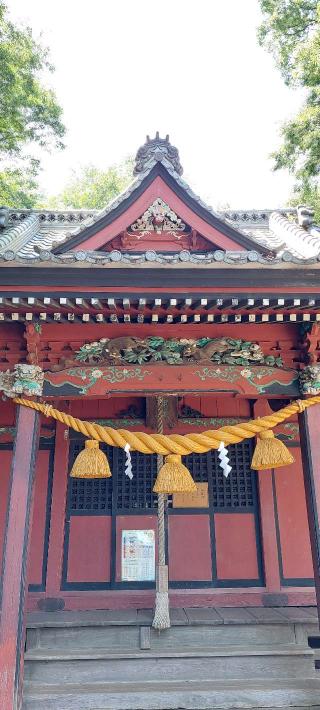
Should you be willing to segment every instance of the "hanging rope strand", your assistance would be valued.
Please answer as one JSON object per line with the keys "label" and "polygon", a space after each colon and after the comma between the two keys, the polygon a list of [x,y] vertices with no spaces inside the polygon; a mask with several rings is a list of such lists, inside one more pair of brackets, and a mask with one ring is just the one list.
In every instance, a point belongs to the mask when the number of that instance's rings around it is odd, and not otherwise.
{"label": "hanging rope strand", "polygon": [[156,433],[150,434],[143,432],[133,432],[125,430],[116,430],[110,427],[104,427],[96,423],[81,420],[54,408],[50,405],[21,398],[13,399],[16,404],[29,407],[42,413],[46,416],[50,416],[89,438],[114,446],[124,448],[128,442],[132,451],[139,451],[146,454],[166,455],[171,454],[186,455],[193,452],[198,453],[204,453],[212,449],[217,449],[222,441],[227,445],[237,443],[245,439],[253,437],[262,432],[273,428],[287,419],[309,407],[320,403],[320,394],[305,400],[298,400],[270,415],[239,424],[222,427],[218,429],[184,435]]}
{"label": "hanging rope strand", "polygon": [[[158,494],[158,545],[159,565],[165,565],[165,494]],[[163,434],[164,422],[164,402],[163,397],[156,397],[156,406],[157,414],[156,418],[157,422],[157,433]],[[157,472],[158,474],[163,464],[163,455],[159,454],[157,456]]]}
{"label": "hanging rope strand", "polygon": [[[168,586],[168,569],[166,565],[165,552],[165,515],[166,495],[160,492],[158,495],[158,564],[157,569],[155,610],[152,625],[156,629],[161,630],[170,627],[169,603]],[[156,397],[156,417],[157,433],[163,434],[164,422],[164,401],[162,396]],[[157,474],[163,465],[163,455],[157,454]]]}

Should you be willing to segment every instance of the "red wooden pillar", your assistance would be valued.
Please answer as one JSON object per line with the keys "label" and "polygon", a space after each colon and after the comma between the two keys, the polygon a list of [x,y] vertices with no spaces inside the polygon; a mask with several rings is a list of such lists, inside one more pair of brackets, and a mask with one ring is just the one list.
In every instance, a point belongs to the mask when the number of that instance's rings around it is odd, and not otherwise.
{"label": "red wooden pillar", "polygon": [[53,479],[50,533],[48,555],[46,592],[47,596],[57,597],[60,595],[62,570],[65,518],[66,499],[68,480],[69,433],[64,424],[57,422],[56,428],[54,466]]}
{"label": "red wooden pillar", "polygon": [[[274,494],[272,477],[274,472],[270,469],[258,472],[259,499],[260,501],[260,519],[261,525],[262,545],[265,579],[266,589],[268,593],[275,593],[280,592],[281,588],[278,549],[275,514]],[[255,417],[270,414],[271,410],[266,400],[258,400],[254,406],[254,413]]]}
{"label": "red wooden pillar", "polygon": [[26,590],[27,586],[26,577],[28,554],[29,535],[31,527],[35,465],[39,436],[39,414],[27,407],[19,407],[17,412],[16,433],[10,480],[3,557],[1,584],[0,646],[1,650],[0,671],[1,707],[5,710],[20,710],[22,703],[23,660],[24,640],[24,614]]}
{"label": "red wooden pillar", "polygon": [[308,521],[312,554],[319,621],[320,621],[320,405],[315,405],[299,415],[300,438],[307,509]]}
{"label": "red wooden pillar", "polygon": [[272,476],[273,474],[272,470],[258,471],[260,510],[260,514],[264,567],[266,589],[268,593],[275,593],[280,592],[281,588],[278,549],[276,529],[273,485]]}

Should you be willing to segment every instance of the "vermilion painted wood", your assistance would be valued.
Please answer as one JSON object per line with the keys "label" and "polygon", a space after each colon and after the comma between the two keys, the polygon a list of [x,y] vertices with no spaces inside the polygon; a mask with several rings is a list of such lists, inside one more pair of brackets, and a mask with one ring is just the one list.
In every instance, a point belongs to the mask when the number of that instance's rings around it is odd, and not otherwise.
{"label": "vermilion painted wood", "polygon": [[[44,549],[44,543],[46,516],[46,507],[48,480],[49,453],[46,449],[38,452],[36,464],[35,491],[33,513],[33,517],[30,550],[30,554],[28,564],[28,580],[29,584],[40,584],[42,580],[42,569]],[[3,541],[4,539],[8,497],[10,473],[10,469],[12,460],[12,451],[8,450],[0,450],[0,465],[1,469],[0,482],[0,564],[1,566]]]}
{"label": "vermilion painted wood", "polygon": [[259,579],[257,559],[256,537],[254,516],[251,514],[224,514],[216,513],[214,519],[216,546],[217,570],[217,577],[222,580],[243,579]]}
{"label": "vermilion painted wood", "polygon": [[175,211],[182,219],[186,223],[214,244],[223,249],[230,249],[243,250],[243,247],[238,245],[235,241],[221,233],[193,212],[170,188],[162,179],[158,176],[139,198],[120,216],[116,219],[108,226],[101,230],[81,244],[81,249],[99,249],[109,241],[123,231],[142,215],[145,210],[149,207],[156,198],[161,198],[170,205],[171,209]]}
{"label": "vermilion painted wood", "polygon": [[[216,417],[220,418],[227,417],[233,417],[250,418],[251,414],[249,401],[245,399],[228,397],[221,398],[204,394],[196,395],[191,395],[187,394],[181,398],[181,407],[190,407],[201,413],[202,417]],[[190,426],[178,420],[179,433],[188,433],[190,430]],[[193,425],[193,430],[195,430],[194,423]]]}
{"label": "vermilion painted wood", "polygon": [[[91,376],[96,368],[89,367],[73,368],[55,372],[46,372],[44,379],[43,397],[54,398],[58,395],[70,398],[86,396],[88,392],[91,396],[102,397],[111,394],[135,393],[143,395],[154,393],[173,393],[208,392],[213,394],[222,393],[230,393],[253,398],[259,395],[269,397],[284,397],[280,390],[281,384],[287,396],[295,397],[299,395],[298,377],[296,369],[274,368],[261,368],[259,380],[246,375],[246,370],[241,366],[216,365],[209,363],[194,363],[190,365],[165,365],[149,363],[139,366],[134,365],[108,366],[101,365],[98,370],[102,373],[97,378]],[[259,374],[257,367],[253,374]]]}
{"label": "vermilion painted wood", "polygon": [[70,519],[70,527],[68,553],[68,564],[67,581],[80,583],[91,582],[106,582],[110,581],[111,539],[111,516],[72,516]]}
{"label": "vermilion painted wood", "polygon": [[[218,337],[225,337],[238,338],[240,334],[244,339],[255,340],[260,343],[266,355],[281,355],[285,367],[291,367],[296,368],[296,363],[301,357],[301,344],[298,340],[298,332],[295,325],[289,323],[241,324],[241,334],[239,330],[239,324],[199,324],[195,323],[183,324],[130,324],[119,323],[91,324],[52,324],[42,324],[41,340],[38,349],[40,366],[49,371],[64,357],[72,360],[76,351],[86,342],[93,341],[103,336],[110,338],[134,335],[143,338],[153,335],[160,335],[165,338],[179,337],[183,338]],[[21,335],[20,341],[16,336],[1,337],[0,348],[5,357],[0,358],[0,369],[9,369],[19,360],[27,356],[25,339]],[[2,423],[9,424],[13,409],[11,404],[11,412]],[[8,407],[4,404],[4,411]]]}
{"label": "vermilion painted wood", "polygon": [[[194,606],[213,607],[223,607],[264,606],[266,589],[262,588],[246,589],[240,588],[215,589],[210,587],[197,589],[170,589],[170,608],[177,608]],[[104,609],[149,608],[154,607],[155,592],[151,590],[134,590],[105,590],[101,592],[91,591],[65,591],[59,595],[65,602],[65,608],[69,610]],[[287,588],[283,589],[284,599],[289,606],[312,606],[317,603],[314,588]],[[37,603],[39,599],[43,599],[45,595],[38,593],[30,593],[28,600],[28,611],[38,610]]]}
{"label": "vermilion painted wood", "polygon": [[313,568],[306,505],[300,449],[296,448],[291,450],[295,458],[295,462],[289,466],[278,469],[274,472],[275,479],[276,497],[283,573],[283,577],[290,579],[313,578]]}
{"label": "vermilion painted wood", "polygon": [[1,473],[0,478],[0,566],[1,568],[3,546],[5,534],[5,529],[7,510],[8,496],[10,477],[10,472],[12,460],[12,451],[8,450],[0,450],[0,469]]}
{"label": "vermilion painted wood", "polygon": [[[109,597],[110,592],[106,592],[106,597],[101,598],[94,592],[60,592],[61,568],[61,559],[63,543],[65,498],[65,486],[68,468],[67,460],[68,456],[68,444],[64,438],[64,428],[60,424],[60,434],[57,429],[56,456],[56,470],[60,472],[55,474],[56,496],[53,501],[53,512],[51,520],[51,560],[48,566],[47,596],[64,596],[67,608],[108,608],[109,602],[114,604],[114,608],[121,604],[131,605],[131,591],[126,602],[122,592],[110,602]],[[189,396],[185,398],[187,404],[193,406],[207,416],[249,416],[248,401],[226,398],[221,399],[203,394],[196,397]],[[116,415],[118,411],[125,410],[128,404],[133,403],[132,399],[123,397],[116,400],[112,399],[109,405],[108,400],[92,400],[85,398],[80,402],[72,402],[72,413],[83,417],[90,410],[90,416],[95,417],[100,416],[104,417]],[[290,603],[307,604],[312,604],[312,591],[293,592],[286,588],[285,593],[289,595]],[[227,603],[237,605],[242,594],[240,590],[232,590],[232,601],[225,598],[221,601],[222,606]],[[36,600],[42,597],[42,593],[30,593],[29,598],[31,605],[36,605]],[[198,604],[203,602],[196,591],[189,603]],[[276,586],[273,582],[268,585],[267,568],[266,570],[267,584],[268,591],[276,591]],[[146,605],[145,592],[141,589],[141,606]],[[208,592],[205,591],[203,598],[208,604]],[[220,603],[215,598],[211,597],[211,604]],[[254,603],[261,604],[261,596]],[[114,408],[116,402],[116,408],[110,412],[110,404]],[[61,464],[59,469],[59,456],[61,456]],[[192,590],[185,590],[186,596]],[[5,411],[7,407],[7,402],[2,410]],[[266,480],[261,472],[261,479]],[[183,433],[183,427],[178,429]],[[78,408],[74,413],[74,407]],[[59,326],[55,326],[57,331]],[[77,411],[81,405],[81,410]]]}
{"label": "vermilion painted wood", "polygon": [[121,552],[122,530],[135,530],[153,529],[155,532],[156,554],[156,561],[157,559],[157,515],[145,515],[137,516],[131,515],[129,516],[117,516],[116,521],[116,581],[121,581]]}
{"label": "vermilion painted wood", "polygon": [[169,565],[169,581],[187,580],[192,581],[210,581],[212,577],[211,546],[210,535],[210,522],[208,514],[198,515],[178,515],[170,514],[168,521]]}
{"label": "vermilion painted wood", "polygon": [[51,515],[48,553],[47,576],[47,581],[46,585],[47,595],[53,597],[59,594],[61,586],[63,552],[65,521],[66,499],[67,492],[68,472],[69,440],[68,430],[62,423],[56,422],[56,429],[55,448],[52,492]]}
{"label": "vermilion painted wood", "polygon": [[49,450],[39,450],[36,462],[36,468],[34,494],[33,515],[31,532],[30,551],[28,563],[28,584],[41,584],[42,578],[43,561],[46,529],[46,509],[48,489],[49,463]]}
{"label": "vermilion painted wood", "polygon": [[320,624],[320,438],[319,434],[320,416],[320,405],[315,405],[299,415],[300,436],[301,442],[302,457],[307,510],[314,573],[317,601],[319,621]]}
{"label": "vermilion painted wood", "polygon": [[[260,510],[260,515],[261,537],[265,584],[268,592],[277,592],[281,589],[279,559],[275,513],[275,506],[272,476],[272,471],[271,469],[257,472]],[[254,417],[269,415],[272,411],[267,401],[258,398],[254,405]]]}
{"label": "vermilion painted wood", "polygon": [[[267,343],[273,341],[282,340],[292,344],[298,344],[297,324],[287,323],[266,323],[262,324],[246,323],[239,324],[225,323],[219,324],[197,323],[175,324],[143,323],[139,324],[131,323],[121,323],[115,324],[111,323],[95,324],[91,323],[85,324],[78,323],[66,324],[47,323],[42,325],[41,342],[88,342],[103,337],[113,338],[125,335],[138,335],[142,338],[161,333],[161,337],[170,338],[230,337],[234,338],[241,337],[246,340],[256,340]],[[5,343],[7,339],[1,336],[1,342]],[[24,342],[21,337],[20,344]]]}
{"label": "vermilion painted wood", "polygon": [[[70,413],[74,416],[82,418],[109,419],[118,419],[123,417],[123,412],[128,412],[128,407],[134,407],[134,411],[137,412],[136,416],[142,420],[144,420],[145,414],[145,409],[144,402],[141,397],[129,396],[130,397],[120,396],[112,398],[99,399],[99,400],[87,398],[74,400],[70,403]],[[134,419],[132,419],[132,423],[134,426]]]}
{"label": "vermilion painted wood", "polygon": [[276,529],[272,474],[272,470],[258,471],[258,481],[260,508],[260,520],[263,558],[264,564],[265,584],[268,592],[279,592],[281,587]]}
{"label": "vermilion painted wood", "polygon": [[[19,293],[27,293],[33,292],[42,293],[77,293],[82,295],[86,293],[116,293],[123,294],[124,290],[124,286],[86,286],[84,283],[81,287],[66,284],[62,285],[51,285],[45,284],[45,275],[43,284],[25,286],[17,284],[14,286],[5,284],[1,285],[1,291]],[[186,287],[176,286],[164,287],[142,286],[128,286],[128,292],[141,295],[142,292],[155,293],[199,293],[199,286],[192,286],[186,285]],[[251,293],[263,294],[267,292],[279,296],[280,286],[264,286],[260,288],[256,286],[249,285],[250,273],[248,275],[248,287],[239,286],[233,287],[227,286],[223,287],[223,293],[234,293],[235,291],[246,294]],[[281,285],[281,294],[298,294],[296,292],[309,294],[311,289],[310,286],[299,285],[299,289],[292,286]],[[217,287],[213,286],[201,286],[201,293],[206,294],[212,293],[221,295],[221,287]],[[320,292],[320,287],[314,285],[311,292],[316,294]],[[37,268],[43,268],[43,264],[40,264]],[[15,306],[15,311],[19,311],[19,308]],[[63,274],[63,267],[61,267],[61,274]],[[265,312],[270,312],[266,307]],[[51,267],[47,267],[49,271]]]}
{"label": "vermilion painted wood", "polygon": [[36,456],[38,445],[38,433],[39,425],[38,414],[30,409],[19,407],[17,414],[17,425],[15,445],[11,472],[6,531],[3,554],[1,597],[0,642],[2,653],[0,665],[0,685],[2,693],[2,707],[6,710],[20,710],[22,701],[23,656],[24,638],[24,612],[26,589],[26,579],[29,537],[32,518],[33,488]]}

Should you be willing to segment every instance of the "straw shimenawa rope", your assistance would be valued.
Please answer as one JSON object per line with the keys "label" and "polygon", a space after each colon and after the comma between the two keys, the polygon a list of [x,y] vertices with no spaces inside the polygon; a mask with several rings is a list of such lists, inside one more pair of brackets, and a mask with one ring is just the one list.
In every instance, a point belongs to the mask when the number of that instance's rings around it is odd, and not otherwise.
{"label": "straw shimenawa rope", "polygon": [[144,432],[133,432],[122,429],[114,429],[110,427],[104,427],[93,422],[83,421],[70,415],[53,408],[50,404],[43,404],[18,397],[13,400],[16,404],[29,407],[42,413],[47,417],[51,417],[89,438],[123,449],[128,442],[132,451],[138,451],[145,454],[150,454],[154,453],[162,455],[174,454],[185,455],[192,453],[204,453],[212,449],[217,449],[222,440],[225,445],[235,444],[245,439],[254,437],[261,432],[273,428],[295,414],[303,411],[307,408],[320,403],[320,394],[305,400],[298,400],[270,415],[239,424],[222,427],[218,429],[184,435],[172,434],[166,435],[158,433],[149,434]]}

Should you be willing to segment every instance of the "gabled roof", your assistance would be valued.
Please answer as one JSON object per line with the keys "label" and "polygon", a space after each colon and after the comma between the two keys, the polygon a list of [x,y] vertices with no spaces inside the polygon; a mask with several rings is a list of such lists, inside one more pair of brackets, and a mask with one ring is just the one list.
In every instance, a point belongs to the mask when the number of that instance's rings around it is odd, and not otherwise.
{"label": "gabled roof", "polygon": [[[92,264],[94,251],[99,262],[99,249],[103,249],[106,242],[116,236],[110,232],[110,226],[116,228],[121,223],[128,227],[132,221],[132,215],[147,198],[151,189],[166,189],[176,197],[181,210],[185,210],[191,227],[192,220],[201,225],[204,236],[213,246],[212,259],[220,261],[223,250],[229,259],[241,262],[245,261],[245,254],[257,255],[259,261],[269,257],[287,261],[317,259],[320,252],[320,230],[312,222],[312,216],[308,210],[300,211],[299,224],[295,221],[296,210],[245,210],[217,212],[203,202],[181,177],[182,169],[177,149],[169,143],[168,137],[161,139],[157,133],[155,139],[149,140],[139,149],[136,157],[135,178],[125,191],[120,194],[101,211],[89,210],[69,210],[62,212],[40,211],[11,211],[8,225],[0,231],[0,259],[11,260],[19,259],[31,261],[39,258],[45,261],[45,256],[74,255],[80,249],[82,255],[89,254]],[[224,239],[224,247],[219,246],[219,236]],[[134,259],[134,255],[123,254],[125,259]],[[92,239],[96,239],[96,245],[92,247]],[[129,222],[125,223],[127,211]],[[134,218],[141,216],[138,211]]]}
{"label": "gabled roof", "polygon": [[60,253],[77,248],[89,238],[109,225],[126,212],[133,203],[141,196],[157,177],[161,178],[177,197],[191,209],[194,214],[198,216],[209,225],[244,249],[250,249],[261,246],[258,242],[225,220],[216,212],[201,200],[175,171],[171,164],[164,156],[160,160],[150,159],[145,166],[145,170],[139,174],[126,190],[116,198],[104,209],[87,220],[71,234],[66,236],[65,241],[54,249],[54,253]]}

